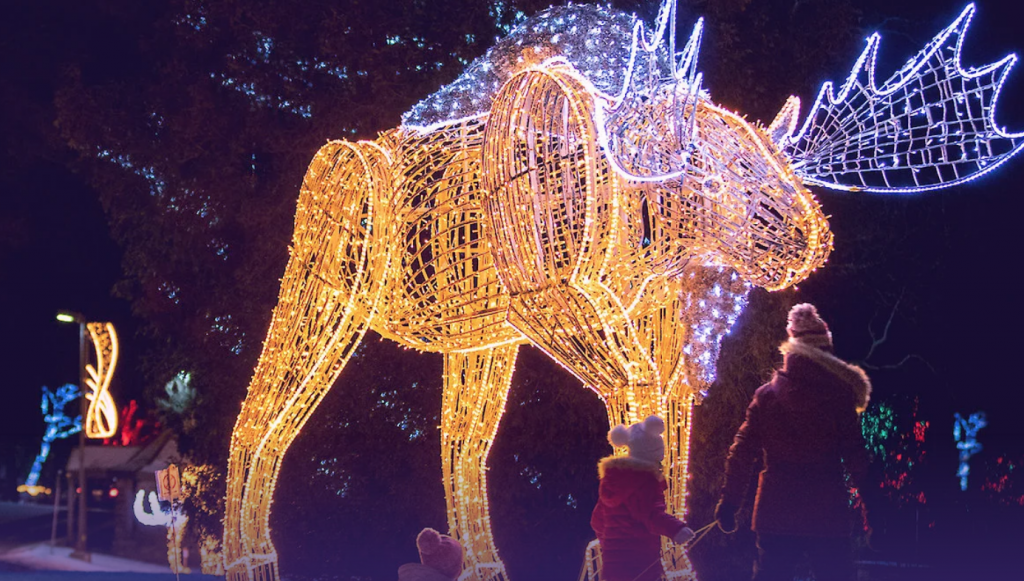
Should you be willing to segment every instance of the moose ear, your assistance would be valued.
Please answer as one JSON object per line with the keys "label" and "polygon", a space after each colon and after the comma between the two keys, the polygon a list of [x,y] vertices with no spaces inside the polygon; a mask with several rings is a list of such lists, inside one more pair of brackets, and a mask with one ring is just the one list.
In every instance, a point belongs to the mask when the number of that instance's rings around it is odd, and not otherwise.
{"label": "moose ear", "polygon": [[796,129],[800,113],[801,102],[798,96],[790,96],[786,101],[780,111],[767,129],[768,134],[772,140],[780,149],[786,146],[793,135]]}

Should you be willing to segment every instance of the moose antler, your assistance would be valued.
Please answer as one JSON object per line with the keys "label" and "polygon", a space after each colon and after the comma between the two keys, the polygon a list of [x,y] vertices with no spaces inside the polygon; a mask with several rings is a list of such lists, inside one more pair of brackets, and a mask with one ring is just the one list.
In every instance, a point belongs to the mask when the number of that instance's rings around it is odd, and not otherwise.
{"label": "moose antler", "polygon": [[[598,120],[599,138],[607,147],[611,164],[621,174],[631,179],[640,181],[663,180],[682,175],[686,170],[693,145],[698,101],[707,95],[702,92],[702,74],[698,72],[697,64],[703,31],[703,18],[696,22],[682,53],[676,55],[674,39],[675,0],[664,3],[658,19],[657,32],[650,40],[645,36],[642,21],[635,26],[630,61],[630,68],[620,96],[612,111]],[[666,71],[671,78],[666,84],[658,58],[658,48],[664,48],[666,15],[670,24]],[[670,119],[673,131],[658,132],[651,129]]]}
{"label": "moose antler", "polygon": [[873,34],[837,96],[830,81],[824,84],[800,132],[793,136],[799,104],[791,98],[770,128],[770,133],[792,162],[794,170],[807,183],[839,190],[902,193],[918,192],[953,186],[984,175],[1024,149],[1024,133],[1009,133],[995,124],[996,105],[1002,85],[1018,57],[1012,54],[981,68],[964,69],[961,64],[962,41],[976,9],[970,3],[956,20],[879,88],[873,71],[881,36]]}

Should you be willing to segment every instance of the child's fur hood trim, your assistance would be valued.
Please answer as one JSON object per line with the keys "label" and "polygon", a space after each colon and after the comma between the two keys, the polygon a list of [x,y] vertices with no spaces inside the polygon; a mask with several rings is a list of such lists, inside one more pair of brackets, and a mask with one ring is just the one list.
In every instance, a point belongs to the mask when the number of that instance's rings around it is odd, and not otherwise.
{"label": "child's fur hood trim", "polygon": [[780,350],[783,355],[798,355],[808,359],[833,375],[850,387],[854,395],[856,411],[861,414],[867,407],[872,389],[870,381],[866,373],[860,367],[846,362],[828,352],[794,339],[790,339],[780,345]]}
{"label": "child's fur hood trim", "polygon": [[607,469],[611,468],[627,470],[652,472],[660,479],[664,479],[660,463],[653,463],[626,456],[608,456],[599,461],[598,468],[599,478],[604,478]]}

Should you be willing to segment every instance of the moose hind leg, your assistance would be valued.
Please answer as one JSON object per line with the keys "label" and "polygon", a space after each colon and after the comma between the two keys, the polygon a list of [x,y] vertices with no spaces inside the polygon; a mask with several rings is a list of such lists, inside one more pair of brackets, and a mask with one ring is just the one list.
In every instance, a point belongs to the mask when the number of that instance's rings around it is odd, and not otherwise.
{"label": "moose hind leg", "polygon": [[[668,487],[666,494],[667,511],[686,522],[689,475],[689,457],[693,415],[693,409],[696,404],[695,397],[691,395],[681,396],[670,394],[664,404],[661,416],[665,419],[666,425],[665,440],[666,454],[663,466]],[[667,578],[673,580],[696,580],[696,575],[685,547],[662,538],[663,548],[662,558]],[[693,523],[688,523],[695,531],[698,527]]]}
{"label": "moose hind leg", "polygon": [[441,434],[442,442],[442,467],[450,533],[462,543],[465,553],[464,567],[475,572],[469,578],[481,581],[508,580],[504,565],[498,556],[491,531],[486,482],[487,458],[505,406],[518,351],[518,344],[465,353],[450,353],[445,355]]}
{"label": "moose hind leg", "polygon": [[341,371],[369,326],[380,292],[380,281],[387,264],[387,240],[373,240],[388,228],[381,227],[374,203],[376,189],[387,186],[382,177],[383,155],[375,147],[331,141],[318,152],[308,170],[299,200],[291,255],[281,286],[280,295],[262,352],[232,434],[228,468],[226,510],[224,521],[224,560],[228,581],[276,581],[279,577],[276,551],[270,539],[269,519],[273,494],[284,454]]}

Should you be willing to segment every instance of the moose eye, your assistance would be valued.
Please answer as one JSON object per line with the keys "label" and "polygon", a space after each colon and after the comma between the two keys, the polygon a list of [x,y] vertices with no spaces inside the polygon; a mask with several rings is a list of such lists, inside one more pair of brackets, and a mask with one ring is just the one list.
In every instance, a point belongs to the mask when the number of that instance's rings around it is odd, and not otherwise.
{"label": "moose eye", "polygon": [[702,184],[705,195],[716,195],[720,193],[723,188],[723,183],[719,180],[715,178],[706,178]]}

